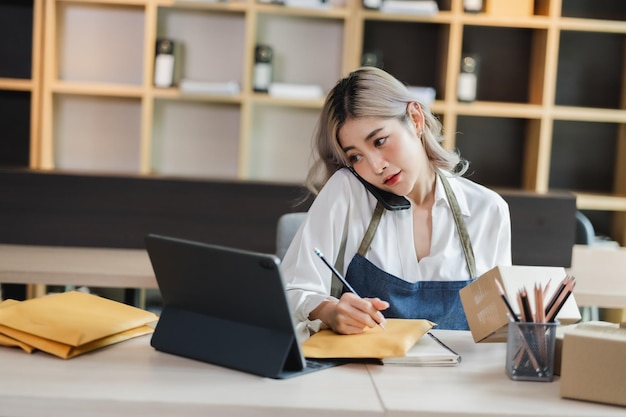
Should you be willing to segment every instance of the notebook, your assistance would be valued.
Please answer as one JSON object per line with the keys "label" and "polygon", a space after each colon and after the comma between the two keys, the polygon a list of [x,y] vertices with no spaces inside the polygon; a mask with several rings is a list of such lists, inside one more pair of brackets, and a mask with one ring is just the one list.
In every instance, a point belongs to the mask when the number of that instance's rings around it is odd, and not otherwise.
{"label": "notebook", "polygon": [[146,247],[162,297],[163,309],[151,339],[151,344],[156,350],[274,379],[283,379],[324,369],[344,363],[336,360],[319,360],[305,359],[298,343],[279,268],[279,260],[276,256],[153,234],[145,236]]}
{"label": "notebook", "polygon": [[423,366],[457,366],[461,361],[461,356],[444,343],[437,337],[432,332],[428,332],[420,338],[412,348],[408,350],[406,356],[394,358],[386,358],[382,360],[383,364],[388,365]]}

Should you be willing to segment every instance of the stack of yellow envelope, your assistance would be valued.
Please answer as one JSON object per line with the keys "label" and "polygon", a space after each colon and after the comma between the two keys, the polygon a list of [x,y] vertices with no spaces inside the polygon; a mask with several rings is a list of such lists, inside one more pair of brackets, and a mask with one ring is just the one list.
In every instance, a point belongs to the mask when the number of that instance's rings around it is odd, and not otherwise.
{"label": "stack of yellow envelope", "polygon": [[386,319],[384,329],[379,326],[372,328],[366,328],[363,333],[351,335],[342,335],[335,333],[331,330],[322,330],[314,334],[302,344],[303,353],[305,357],[314,358],[373,358],[380,359],[405,356],[418,340],[436,324],[425,319]]}
{"label": "stack of yellow envelope", "polygon": [[18,347],[29,353],[35,350],[41,350],[61,358],[67,359],[92,350],[138,336],[152,333],[154,329],[152,324],[158,320],[158,316],[154,313],[95,295],[74,291],[70,291],[22,301],[6,300],[0,303],[0,345]]}

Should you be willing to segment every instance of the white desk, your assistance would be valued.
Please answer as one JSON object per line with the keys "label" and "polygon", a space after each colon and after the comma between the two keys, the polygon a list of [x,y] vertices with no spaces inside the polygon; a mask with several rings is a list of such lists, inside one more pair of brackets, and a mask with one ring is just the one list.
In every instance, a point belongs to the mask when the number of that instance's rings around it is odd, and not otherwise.
{"label": "white desk", "polygon": [[65,361],[42,353],[28,355],[16,349],[0,348],[0,413],[3,417],[144,416],[221,416],[273,416],[433,416],[510,416],[625,417],[625,408],[559,398],[559,378],[550,383],[510,381],[504,372],[505,344],[474,344],[469,332],[438,331],[438,335],[464,357],[460,366],[447,368],[416,368],[351,364],[285,380],[267,379],[155,351],[149,345],[148,335]]}
{"label": "white desk", "polygon": [[447,368],[368,367],[371,376],[388,416],[434,416],[441,417],[464,416],[502,416],[583,417],[626,416],[626,408],[565,399],[561,399],[559,377],[550,382],[511,381],[504,372],[506,347],[505,343],[474,343],[469,332],[437,331],[436,334],[454,350],[463,356],[459,367]]}
{"label": "white desk", "polygon": [[150,336],[145,336],[65,361],[42,353],[30,356],[20,351],[0,347],[0,415],[4,417],[117,417],[124,416],[169,417],[246,416],[288,417],[333,415],[340,416],[382,416],[384,412],[364,365],[351,365],[334,368],[286,380],[267,379],[155,351],[149,344]]}
{"label": "white desk", "polygon": [[141,249],[86,248],[37,246],[0,244],[0,282],[11,283],[56,285],[79,285],[103,287],[130,288],[158,288],[147,252]]}

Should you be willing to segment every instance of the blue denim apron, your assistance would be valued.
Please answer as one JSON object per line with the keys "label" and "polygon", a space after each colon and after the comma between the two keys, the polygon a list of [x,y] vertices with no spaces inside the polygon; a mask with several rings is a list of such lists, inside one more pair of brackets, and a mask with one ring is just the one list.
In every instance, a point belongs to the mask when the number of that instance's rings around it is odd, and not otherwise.
{"label": "blue denim apron", "polygon": [[461,240],[470,276],[470,280],[450,281],[419,281],[412,283],[403,280],[380,269],[365,258],[365,254],[369,248],[384,210],[381,204],[377,205],[371,221],[357,253],[350,262],[346,274],[346,279],[360,296],[366,298],[378,297],[389,302],[391,306],[382,313],[387,318],[427,319],[437,324],[438,329],[468,330],[468,325],[458,291],[476,278],[476,271],[473,250],[467,230],[456,198],[444,175],[438,175],[445,190]]}

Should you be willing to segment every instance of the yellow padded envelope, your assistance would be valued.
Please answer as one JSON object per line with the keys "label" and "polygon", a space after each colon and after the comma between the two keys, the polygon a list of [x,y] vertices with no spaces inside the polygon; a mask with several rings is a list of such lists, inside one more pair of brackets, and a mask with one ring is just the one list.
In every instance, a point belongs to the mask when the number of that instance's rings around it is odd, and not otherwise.
{"label": "yellow padded envelope", "polygon": [[[0,333],[0,346],[15,347],[19,347],[28,353],[30,353],[35,349],[29,345],[19,341]],[[0,308],[7,307],[14,304],[19,303],[19,301],[9,299],[2,302],[0,302]]]}
{"label": "yellow padded envelope", "polygon": [[147,325],[159,319],[156,314],[128,305],[91,294],[70,291],[19,302],[8,300],[0,303],[0,334],[7,338],[12,339],[62,358],[69,358],[94,349],[134,337],[152,332],[154,327]]}
{"label": "yellow padded envelope", "polygon": [[372,328],[366,328],[363,333],[354,335],[341,335],[329,330],[322,330],[314,334],[303,343],[302,347],[304,356],[310,358],[371,358],[380,359],[405,356],[409,349],[427,332],[436,324],[427,320],[421,319],[386,319],[384,330],[379,326]]}

